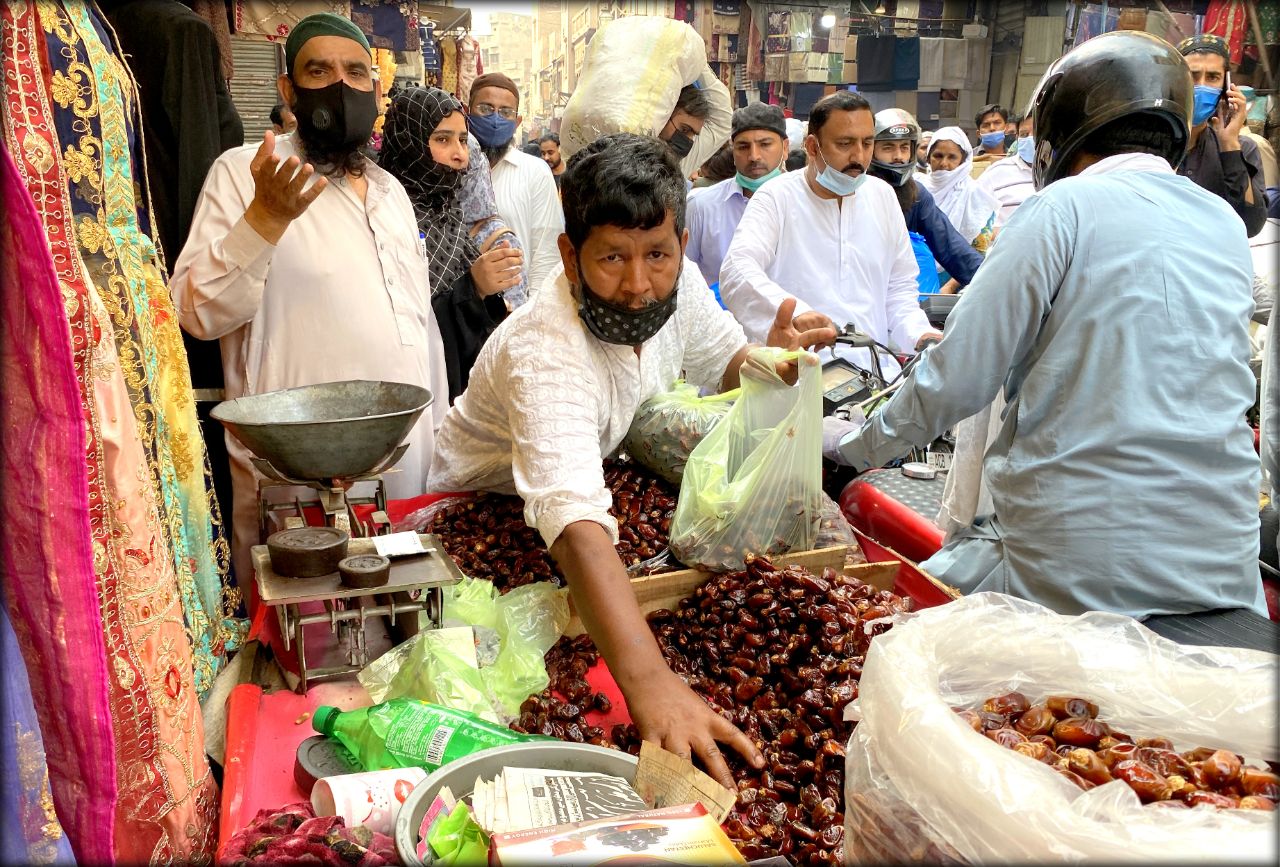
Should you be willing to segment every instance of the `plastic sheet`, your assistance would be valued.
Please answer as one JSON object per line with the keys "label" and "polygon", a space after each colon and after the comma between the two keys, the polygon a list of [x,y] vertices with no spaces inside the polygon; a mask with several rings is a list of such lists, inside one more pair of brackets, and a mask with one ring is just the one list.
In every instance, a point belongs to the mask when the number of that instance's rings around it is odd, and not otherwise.
{"label": "plastic sheet", "polygon": [[975,706],[988,697],[1017,689],[1034,703],[1051,694],[1074,694],[1099,704],[1101,718],[1135,737],[1165,736],[1180,750],[1202,746],[1232,750],[1252,762],[1277,760],[1277,656],[1254,651],[1181,646],[1161,638],[1129,617],[1095,612],[1076,617],[1061,616],[1032,603],[995,593],[982,593],[899,618],[893,629],[875,639],[865,660],[858,698],[845,713],[860,720],[847,749],[845,858],[852,862],[948,861],[1025,862],[1095,859],[1105,862],[1231,861],[1276,863],[1276,813],[1250,810],[1170,809],[1143,806],[1125,783],[1117,781],[1083,792],[1041,763],[1011,751],[974,732],[951,708]]}
{"label": "plastic sheet", "polygon": [[674,485],[680,485],[690,453],[725,416],[740,393],[739,389],[717,395],[701,396],[696,387],[679,380],[670,391],[654,396],[641,405],[622,445],[628,456]]}
{"label": "plastic sheet", "polygon": [[[812,548],[817,537],[822,506],[821,469],[822,412],[821,371],[817,357],[809,352],[761,348],[752,351],[743,366],[741,395],[722,421],[694,449],[687,464],[671,529],[670,546],[673,554],[684,564],[714,571],[742,570],[746,554],[773,555]],[[790,386],[776,374],[775,364],[794,360],[799,368],[797,385]]]}
{"label": "plastic sheet", "polygon": [[[550,684],[543,657],[569,624],[568,592],[544,581],[519,587],[500,596],[489,581],[466,578],[445,593],[444,626],[473,626],[479,638],[477,652],[481,665],[478,669],[451,648],[438,631],[424,631],[378,658],[357,675],[375,703],[398,697],[407,697],[475,714],[495,723],[507,724],[518,715],[520,704],[530,695],[545,689]],[[492,634],[498,637],[496,657],[492,655]]]}

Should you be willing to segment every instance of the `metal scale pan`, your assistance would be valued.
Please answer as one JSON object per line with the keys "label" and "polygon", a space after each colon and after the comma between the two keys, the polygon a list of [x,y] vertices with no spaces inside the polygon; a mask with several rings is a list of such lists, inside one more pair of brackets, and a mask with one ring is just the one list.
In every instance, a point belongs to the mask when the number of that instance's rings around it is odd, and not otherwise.
{"label": "metal scale pan", "polygon": [[[376,508],[385,513],[386,503],[379,475],[396,464],[407,448],[404,440],[434,398],[430,391],[419,386],[393,382],[352,380],[304,386],[242,397],[218,404],[211,413],[253,454],[252,463],[267,481],[259,482],[259,522],[263,541],[270,532],[268,513],[280,509],[271,505],[263,489],[275,486],[306,486],[320,491],[320,503],[329,525],[349,530],[348,505],[363,501],[349,500],[344,492],[350,483],[371,479],[377,483]],[[299,520],[303,523],[301,502],[297,504]]]}

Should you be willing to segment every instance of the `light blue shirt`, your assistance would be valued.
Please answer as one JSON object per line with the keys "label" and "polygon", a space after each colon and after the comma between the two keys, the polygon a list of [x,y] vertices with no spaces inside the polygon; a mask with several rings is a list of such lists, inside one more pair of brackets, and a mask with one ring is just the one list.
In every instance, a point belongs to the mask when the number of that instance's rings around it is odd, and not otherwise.
{"label": "light blue shirt", "polygon": [[856,468],[876,467],[938,437],[944,430],[988,405],[1002,387],[1008,401],[999,434],[985,455],[984,468],[995,515],[980,517],[923,566],[964,593],[991,590],[1033,600],[1065,614],[1102,610],[1137,616],[1245,607],[1266,615],[1257,565],[1259,464],[1244,415],[1254,402],[1256,382],[1248,366],[1252,267],[1242,222],[1225,202],[1186,179],[1128,154],[1098,162],[1086,175],[1062,179],[1029,199],[1015,213],[948,320],[945,340],[928,350],[899,392],[861,430],[844,440],[840,451]]}
{"label": "light blue shirt", "polygon": [[721,265],[748,201],[734,177],[701,189],[688,199],[686,209],[686,225],[690,234],[685,256],[696,263],[709,285],[719,282]]}

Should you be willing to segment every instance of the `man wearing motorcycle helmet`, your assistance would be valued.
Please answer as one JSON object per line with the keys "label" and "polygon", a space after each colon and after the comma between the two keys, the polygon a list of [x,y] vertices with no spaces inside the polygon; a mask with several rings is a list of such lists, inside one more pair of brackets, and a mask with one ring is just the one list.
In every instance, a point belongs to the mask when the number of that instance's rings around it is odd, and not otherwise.
{"label": "man wearing motorcycle helmet", "polygon": [[[966,241],[937,207],[931,194],[915,176],[915,152],[921,133],[915,118],[904,109],[892,108],[875,113],[874,149],[869,173],[887,182],[894,188],[914,246],[924,244],[934,259],[951,275],[952,279],[941,291],[950,295],[959,286],[967,285],[983,260],[983,256]],[[926,275],[922,269],[922,287]]]}
{"label": "man wearing motorcycle helmet", "polygon": [[986,406],[1002,388],[1009,405],[983,465],[994,509],[955,534],[923,567],[966,594],[990,589],[1034,601],[1067,615],[1098,609],[1142,618],[1230,609],[1265,614],[1257,560],[1259,465],[1245,414],[1254,402],[1256,382],[1248,366],[1252,268],[1248,243],[1235,212],[1223,201],[1175,172],[1188,148],[1193,97],[1192,75],[1175,48],[1147,33],[1117,30],[1086,42],[1050,66],[1033,97],[1036,135],[1034,175],[1039,192],[1017,210],[948,320],[946,338],[925,352],[895,396],[860,429],[843,434],[828,455],[860,469],[882,466]]}

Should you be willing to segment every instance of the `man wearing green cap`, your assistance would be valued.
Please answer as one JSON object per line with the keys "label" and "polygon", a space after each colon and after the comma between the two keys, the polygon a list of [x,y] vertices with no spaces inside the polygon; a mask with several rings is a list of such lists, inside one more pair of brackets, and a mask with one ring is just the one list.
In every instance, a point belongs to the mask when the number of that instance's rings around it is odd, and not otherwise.
{"label": "man wearing green cap", "polygon": [[[199,339],[220,339],[227,398],[330,381],[362,379],[406,382],[429,388],[438,398],[408,436],[409,449],[385,481],[389,497],[402,498],[422,492],[434,449],[434,431],[443,417],[448,393],[440,334],[431,304],[428,271],[412,206],[402,184],[362,154],[377,117],[369,47],[362,33],[347,19],[328,13],[306,17],[293,29],[286,44],[287,72],[278,79],[279,96],[297,118],[297,131],[282,136],[266,131],[262,142],[227,151],[213,164],[203,187],[188,240],[174,268],[171,289],[183,328]],[[257,476],[243,447],[228,435],[233,485],[233,558],[239,584],[248,594],[253,584],[248,548],[258,543]],[[273,488],[288,500],[295,490]]]}

